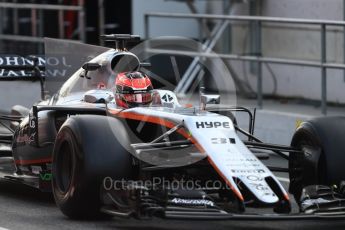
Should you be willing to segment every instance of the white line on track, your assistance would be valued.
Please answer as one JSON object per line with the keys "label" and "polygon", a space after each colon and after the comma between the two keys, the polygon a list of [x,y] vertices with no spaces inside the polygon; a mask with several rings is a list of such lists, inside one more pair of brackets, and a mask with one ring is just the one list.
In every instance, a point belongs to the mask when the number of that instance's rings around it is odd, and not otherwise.
{"label": "white line on track", "polygon": [[8,230],[10,229],[6,228],[0,227],[0,230]]}

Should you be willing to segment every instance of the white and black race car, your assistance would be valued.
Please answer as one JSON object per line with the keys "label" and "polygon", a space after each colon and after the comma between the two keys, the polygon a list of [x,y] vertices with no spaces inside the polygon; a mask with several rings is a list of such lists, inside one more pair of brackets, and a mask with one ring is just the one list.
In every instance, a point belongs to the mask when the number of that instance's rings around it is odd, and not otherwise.
{"label": "white and black race car", "polygon": [[[55,95],[34,105],[30,110],[16,105],[10,115],[0,115],[0,121],[10,131],[0,134],[0,174],[3,179],[36,187],[45,191],[52,191],[57,205],[64,214],[71,218],[96,218],[106,216],[137,217],[158,216],[168,218],[212,219],[253,218],[266,219],[344,218],[345,190],[342,182],[345,178],[345,117],[323,117],[304,122],[296,131],[289,146],[263,143],[253,135],[255,116],[250,110],[242,107],[215,107],[208,104],[218,104],[220,99],[217,95],[200,94],[200,107],[182,107],[173,91],[153,90],[154,101],[149,106],[124,109],[116,106],[111,81],[99,88],[98,79],[112,76],[119,62],[125,60],[121,70],[138,71],[142,65],[136,55],[121,46],[102,53],[84,65],[69,78]],[[289,168],[269,167],[264,163],[270,154],[262,154],[263,150],[275,154],[288,161]],[[288,172],[290,181],[289,194],[271,171]],[[238,126],[234,113],[239,116],[244,112],[249,115],[249,131]],[[110,35],[105,38],[121,44],[138,37],[130,35]],[[299,207],[297,211],[291,211],[293,196]],[[34,65],[35,75],[41,71]]]}

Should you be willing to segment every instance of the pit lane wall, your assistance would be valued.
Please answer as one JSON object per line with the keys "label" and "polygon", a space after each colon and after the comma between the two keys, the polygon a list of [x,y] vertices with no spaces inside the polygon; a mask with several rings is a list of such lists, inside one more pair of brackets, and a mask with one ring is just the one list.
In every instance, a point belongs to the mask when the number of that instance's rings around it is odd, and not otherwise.
{"label": "pit lane wall", "polygon": [[[321,57],[321,42],[320,27],[316,26],[264,23],[262,31],[262,50],[263,56],[272,57],[316,61],[320,61]],[[304,98],[314,100],[320,100],[321,96],[321,69],[299,66],[294,66],[271,64],[264,64],[262,68],[263,74],[263,90],[265,94]],[[256,1],[262,3],[258,5],[256,12],[257,15],[272,17],[279,17],[298,18],[322,20],[344,20],[344,1],[340,0],[325,1],[323,0],[265,0],[267,1]],[[343,63],[344,57],[344,28],[328,26],[327,31],[326,45],[327,51],[327,62]],[[343,70],[327,69],[327,99],[329,102],[345,104],[345,78]],[[244,26],[233,26],[234,39],[232,43],[233,53],[246,53],[250,52],[250,45],[244,41],[249,41],[248,27]],[[237,74],[249,83],[255,92],[256,86],[257,78],[249,63],[244,64],[235,61],[231,63]],[[238,14],[246,14],[249,10],[243,5],[237,10]]]}
{"label": "pit lane wall", "polygon": [[[261,42],[263,56],[268,57],[282,58],[315,61],[320,61],[321,57],[321,43],[320,26],[282,24],[268,23],[263,23],[262,32],[262,44]],[[263,74],[263,93],[272,95],[302,98],[314,100],[320,100],[321,96],[321,72],[320,68],[314,68],[299,66],[293,66],[273,64],[263,64],[262,68]],[[344,1],[340,0],[325,1],[323,0],[267,0],[263,1],[248,1],[256,4],[254,12],[250,12],[250,7],[248,3],[235,4],[234,15],[252,15],[272,17],[301,18],[305,19],[326,20],[344,20]],[[327,51],[327,62],[343,63],[344,57],[344,28],[328,26],[327,31],[326,45]],[[345,79],[343,70],[327,69],[327,99],[329,102],[345,104]],[[252,53],[250,33],[249,28],[247,24],[233,23],[232,32],[231,52],[238,54]],[[244,64],[238,61],[231,61],[230,64],[240,78],[248,83],[255,92],[256,90],[257,78],[254,67],[248,62]],[[221,4],[215,1],[211,12],[216,14],[222,12]],[[220,44],[217,49],[223,50],[224,46]]]}
{"label": "pit lane wall", "polygon": [[[319,61],[321,56],[320,27],[314,26],[283,24],[264,23],[262,31],[262,52],[265,57],[288,58],[315,61]],[[344,20],[344,0],[288,0],[251,0],[247,1],[232,1],[233,5],[232,15],[255,15],[262,16],[330,20]],[[262,66],[263,76],[263,90],[265,94],[320,100],[321,96],[321,70],[316,68],[271,64]],[[147,1],[133,0],[133,33],[143,34],[144,24],[142,18],[143,12],[150,12],[154,11],[165,12],[190,13],[184,1],[145,0]],[[197,20],[165,19],[155,18],[150,22],[150,36],[180,35],[194,38],[198,38]],[[242,54],[255,53],[251,48],[250,34],[248,23],[232,23],[231,41],[224,40],[218,44],[218,51],[227,53],[226,47],[231,43],[231,53]],[[343,63],[344,58],[344,28],[328,26],[327,31],[327,62]],[[329,69],[327,73],[327,98],[329,102],[345,104],[345,80],[344,71]],[[254,68],[248,62],[244,64],[238,61],[230,61],[231,65],[239,77],[248,83],[255,92],[257,80]],[[224,1],[201,1],[195,1],[199,13],[223,14]],[[250,10],[250,4],[255,4],[255,9]]]}

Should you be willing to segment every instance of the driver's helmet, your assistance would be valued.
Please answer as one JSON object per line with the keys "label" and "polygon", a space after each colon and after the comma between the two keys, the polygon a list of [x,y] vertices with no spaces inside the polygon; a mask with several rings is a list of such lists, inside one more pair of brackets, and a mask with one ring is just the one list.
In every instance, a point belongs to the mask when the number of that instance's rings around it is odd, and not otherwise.
{"label": "driver's helmet", "polygon": [[133,72],[122,72],[117,75],[115,83],[116,87],[115,92],[115,99],[117,106],[125,108],[129,108],[146,105],[150,104],[152,101],[152,93],[153,87],[151,81],[148,76],[140,72],[137,71]]}

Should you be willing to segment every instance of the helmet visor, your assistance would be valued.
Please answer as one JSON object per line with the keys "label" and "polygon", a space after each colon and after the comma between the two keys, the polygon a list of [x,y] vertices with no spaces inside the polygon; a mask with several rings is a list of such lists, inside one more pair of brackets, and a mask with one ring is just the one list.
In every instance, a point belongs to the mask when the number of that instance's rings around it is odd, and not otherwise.
{"label": "helmet visor", "polygon": [[147,92],[145,93],[126,94],[120,94],[120,95],[123,99],[125,101],[128,103],[144,104],[148,104],[148,103],[152,102],[152,93],[150,92]]}

